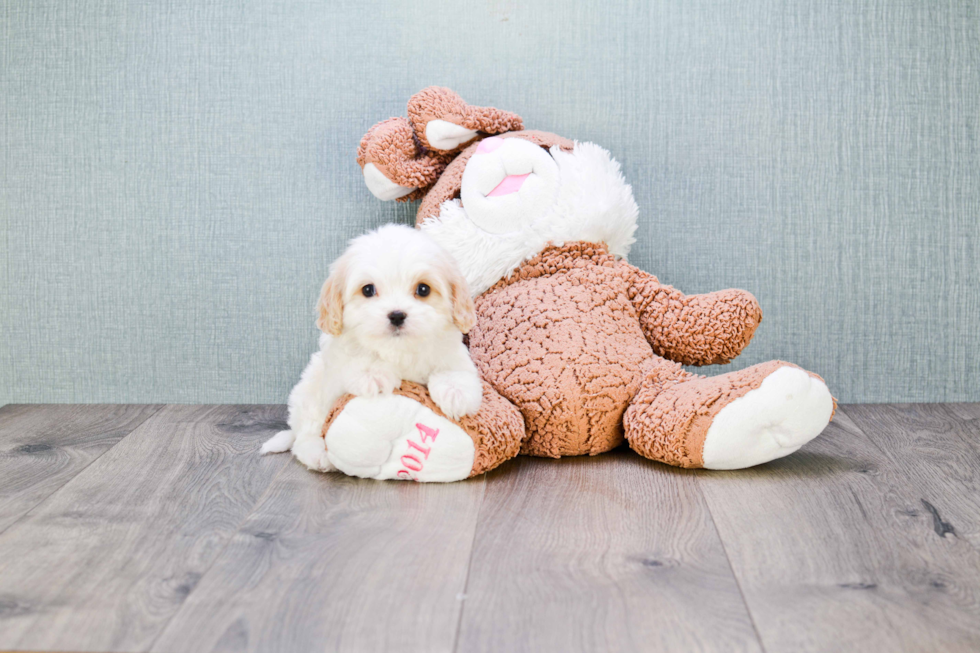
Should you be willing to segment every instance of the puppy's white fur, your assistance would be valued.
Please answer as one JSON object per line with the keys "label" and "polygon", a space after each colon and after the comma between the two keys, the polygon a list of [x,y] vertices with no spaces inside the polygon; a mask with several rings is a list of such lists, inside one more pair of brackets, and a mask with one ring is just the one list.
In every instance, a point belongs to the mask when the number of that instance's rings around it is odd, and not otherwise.
{"label": "puppy's white fur", "polygon": [[[465,280],[451,256],[428,236],[406,226],[388,225],[353,240],[345,253],[333,263],[319,300],[320,351],[314,353],[289,397],[289,430],[280,432],[262,446],[262,453],[291,451],[299,461],[314,470],[333,471],[321,434],[326,417],[337,400],[343,395],[372,396],[391,393],[404,379],[427,385],[433,401],[451,420],[478,411],[482,398],[482,384],[461,337],[475,324],[474,306]],[[397,311],[405,315],[403,324],[396,327],[388,316]],[[431,290],[424,298],[417,290],[422,283]],[[375,290],[373,296],[365,296],[364,288],[370,285]]]}

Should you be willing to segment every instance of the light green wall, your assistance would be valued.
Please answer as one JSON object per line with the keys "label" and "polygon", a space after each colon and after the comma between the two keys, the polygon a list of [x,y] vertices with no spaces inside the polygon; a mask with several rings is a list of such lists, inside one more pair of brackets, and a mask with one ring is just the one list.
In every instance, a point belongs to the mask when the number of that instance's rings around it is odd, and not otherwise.
{"label": "light green wall", "polygon": [[517,111],[529,126],[600,143],[621,160],[642,212],[633,262],[690,293],[735,286],[754,291],[767,314],[755,340],[735,366],[781,357],[822,374],[842,401],[980,401],[980,21],[977,2],[782,0],[738,2],[520,2],[289,2],[265,0],[87,2],[5,0],[0,12],[0,402],[282,402],[316,342],[312,305],[329,263],[351,236],[389,221],[411,222],[412,207],[379,203],[365,189],[353,159],[358,140],[371,123],[401,113],[410,94],[431,83],[451,86],[469,101]]}

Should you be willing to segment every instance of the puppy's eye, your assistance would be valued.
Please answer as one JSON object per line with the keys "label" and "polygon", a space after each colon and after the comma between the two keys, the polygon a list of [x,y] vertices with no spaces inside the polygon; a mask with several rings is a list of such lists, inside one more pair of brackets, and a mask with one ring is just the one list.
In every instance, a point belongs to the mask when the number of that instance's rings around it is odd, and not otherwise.
{"label": "puppy's eye", "polygon": [[416,290],[416,294],[420,297],[427,297],[430,293],[430,288],[427,284],[423,283],[419,283]]}
{"label": "puppy's eye", "polygon": [[368,298],[372,297],[377,293],[373,284],[368,284],[363,286],[361,290],[363,296]]}

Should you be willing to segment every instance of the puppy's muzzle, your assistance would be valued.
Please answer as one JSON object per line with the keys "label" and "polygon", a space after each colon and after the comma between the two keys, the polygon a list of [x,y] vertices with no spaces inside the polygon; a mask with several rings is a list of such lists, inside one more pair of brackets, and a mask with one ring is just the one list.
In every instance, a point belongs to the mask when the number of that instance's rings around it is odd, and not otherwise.
{"label": "puppy's muzzle", "polygon": [[397,328],[402,327],[407,318],[407,314],[402,311],[397,311],[397,310],[389,313],[387,316],[391,325]]}

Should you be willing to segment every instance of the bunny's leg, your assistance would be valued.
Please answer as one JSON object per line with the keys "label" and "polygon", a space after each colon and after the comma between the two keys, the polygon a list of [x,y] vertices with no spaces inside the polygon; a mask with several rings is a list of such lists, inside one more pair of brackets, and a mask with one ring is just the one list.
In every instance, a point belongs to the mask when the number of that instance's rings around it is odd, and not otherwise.
{"label": "bunny's leg", "polygon": [[790,454],[821,433],[832,417],[835,403],[822,379],[794,365],[779,361],[772,361],[714,377],[702,377],[687,373],[678,364],[659,360],[646,376],[624,417],[625,435],[631,447],[645,457],[672,465],[689,468],[736,469],[758,465]]}
{"label": "bunny's leg", "polygon": [[484,472],[517,455],[524,436],[524,422],[519,410],[484,382],[482,405],[477,413],[454,421],[447,418],[434,403],[424,386],[405,381],[393,394],[370,398],[344,396],[327,417],[323,430],[324,442],[327,457],[336,468],[349,475],[367,478],[411,480],[423,482],[444,482],[461,480]]}

